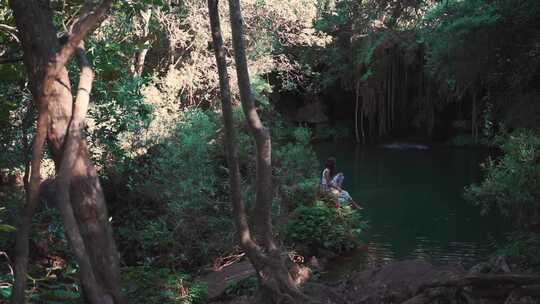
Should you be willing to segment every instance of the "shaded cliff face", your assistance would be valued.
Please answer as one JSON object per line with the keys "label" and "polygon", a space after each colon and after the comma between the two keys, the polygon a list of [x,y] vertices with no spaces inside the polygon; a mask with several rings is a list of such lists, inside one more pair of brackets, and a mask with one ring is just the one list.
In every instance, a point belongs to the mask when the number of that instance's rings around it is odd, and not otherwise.
{"label": "shaded cliff face", "polygon": [[[344,61],[350,66],[336,75],[329,64],[317,64],[316,71],[324,78],[341,77],[327,86],[321,86],[317,92],[298,92],[274,93],[272,99],[278,110],[291,122],[312,124],[345,125],[353,136],[357,129],[360,136],[372,142],[387,138],[412,136],[436,140],[445,140],[459,134],[481,135],[489,123],[495,130],[501,122],[508,128],[536,128],[540,126],[540,76],[540,44],[534,43],[534,35],[523,37],[519,35],[515,40],[524,41],[527,52],[507,43],[500,52],[512,65],[498,62],[496,66],[489,69],[482,65],[472,63],[474,57],[455,64],[457,78],[462,76],[459,88],[456,83],[442,79],[428,67],[429,46],[419,42],[419,35],[413,32],[380,32],[367,37],[350,46],[350,54],[369,52],[369,58],[359,61],[352,58]],[[486,50],[473,56],[500,56],[491,54]],[[279,83],[273,85],[279,88]]]}
{"label": "shaded cliff face", "polygon": [[[424,46],[415,42],[416,36],[410,32],[389,34],[381,34],[377,37],[368,37],[363,41],[357,43],[358,51],[368,48],[370,53],[369,62],[356,63],[351,60],[350,65],[356,72],[352,75],[338,75],[351,78],[323,88],[315,94],[299,92],[294,94],[288,93],[275,93],[273,100],[275,105],[288,121],[299,123],[345,125],[350,129],[350,135],[354,134],[356,128],[361,129],[363,137],[370,140],[419,133],[429,136],[434,135],[442,120],[439,116],[443,109],[439,92],[431,88],[432,84],[424,71],[423,63],[424,53]],[[324,76],[331,67],[320,64],[318,72]]]}
{"label": "shaded cliff face", "polygon": [[[518,5],[512,0],[490,1],[486,0],[430,2],[423,1],[411,7],[403,1],[393,1],[394,6],[378,1],[354,1],[344,0],[319,15],[314,28],[330,36],[333,40],[321,48],[304,47],[297,50],[301,55],[309,84],[303,83],[303,89],[287,94],[281,108],[287,110],[292,121],[310,122],[311,115],[304,107],[315,107],[327,116],[330,125],[341,123],[347,125],[357,138],[375,141],[390,137],[417,135],[433,139],[445,139],[462,133],[477,139],[487,132],[495,133],[502,122],[507,128],[536,128],[540,126],[540,106],[538,102],[540,95],[540,4],[536,0],[522,0]],[[323,106],[306,106],[315,102],[321,102]],[[275,88],[280,88],[279,82],[274,82]],[[308,114],[298,115],[299,110]]]}

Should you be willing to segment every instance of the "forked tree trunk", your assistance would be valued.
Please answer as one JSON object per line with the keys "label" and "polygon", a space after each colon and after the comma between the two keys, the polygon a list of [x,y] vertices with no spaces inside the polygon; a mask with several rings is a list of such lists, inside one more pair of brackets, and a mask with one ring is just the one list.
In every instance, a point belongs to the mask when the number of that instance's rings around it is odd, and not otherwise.
{"label": "forked tree trunk", "polygon": [[269,131],[262,123],[256,109],[252,92],[245,50],[243,27],[243,22],[239,0],[229,0],[229,5],[231,26],[236,67],[241,102],[244,114],[252,136],[256,144],[257,161],[256,166],[256,203],[252,211],[253,221],[257,224],[253,227],[257,241],[261,243],[267,250],[273,250],[277,249],[272,233],[271,212],[271,207],[274,189],[272,179],[271,150],[271,139]]}
{"label": "forked tree trunk", "polygon": [[56,186],[57,184],[58,207],[62,216],[67,237],[79,266],[86,298],[91,303],[114,303],[112,294],[98,283],[92,265],[91,260],[82,235],[79,228],[71,203],[71,194],[70,187],[73,175],[73,169],[83,146],[81,146],[82,140],[81,133],[85,123],[85,118],[89,101],[89,96],[93,79],[93,72],[81,46],[77,52],[81,70],[77,94],[73,108],[73,113],[66,137],[62,160],[59,167]]}
{"label": "forked tree trunk", "polygon": [[239,3],[230,3],[231,19],[237,18],[237,22],[233,27],[233,33],[238,74],[241,91],[242,105],[257,145],[257,196],[256,205],[252,214],[253,218],[252,227],[258,231],[257,242],[253,239],[241,191],[241,178],[239,170],[237,145],[232,112],[229,78],[227,71],[226,57],[221,34],[218,4],[218,0],[208,0],[209,13],[215,54],[219,72],[226,145],[227,158],[229,169],[233,210],[239,241],[242,247],[256,270],[260,288],[260,302],[269,303],[298,303],[307,301],[307,297],[301,293],[293,281],[285,265],[280,250],[275,244],[272,232],[270,208],[272,199],[271,166],[271,144],[268,130],[263,126],[255,109],[247,72],[247,64],[245,56]]}
{"label": "forked tree trunk", "polygon": [[[71,58],[84,37],[90,32],[103,20],[112,1],[105,0],[93,10],[86,10],[74,25],[66,44],[61,47],[57,39],[57,32],[52,21],[52,11],[47,0],[11,0],[10,5],[13,10],[23,46],[25,63],[34,100],[40,110],[40,123],[36,135],[37,140],[45,133],[47,137],[50,150],[57,169],[59,200],[67,235],[81,269],[81,279],[87,299],[90,303],[108,303],[111,298],[116,303],[126,303],[120,291],[120,277],[118,257],[108,217],[103,194],[96,171],[89,159],[85,141],[72,123],[80,124],[85,115],[77,114],[81,106],[75,106],[68,74],[65,65]],[[12,298],[12,303],[23,303],[28,255],[28,222],[37,207],[35,199],[39,191],[39,169],[33,170],[28,200],[28,206],[21,227],[23,232],[17,238],[16,269],[16,289]],[[89,87],[92,79],[87,77],[89,68],[87,63],[83,71],[78,95],[90,94]],[[40,160],[39,141],[35,140],[33,166],[37,168]],[[68,135],[70,124],[74,127]],[[77,101],[86,96],[78,96]]]}

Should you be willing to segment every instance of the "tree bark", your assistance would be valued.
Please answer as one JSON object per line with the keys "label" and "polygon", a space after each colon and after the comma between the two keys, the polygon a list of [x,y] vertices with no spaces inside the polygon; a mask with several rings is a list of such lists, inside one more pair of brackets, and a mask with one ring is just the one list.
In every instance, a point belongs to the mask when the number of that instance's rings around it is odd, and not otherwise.
{"label": "tree bark", "polygon": [[[49,147],[59,175],[58,190],[62,202],[61,207],[67,235],[81,268],[81,279],[86,295],[91,303],[107,303],[107,298],[113,298],[115,303],[126,303],[120,291],[120,277],[118,257],[107,213],[104,197],[96,171],[89,159],[85,141],[80,135],[68,134],[68,127],[75,121],[81,121],[80,106],[74,104],[69,78],[65,65],[71,58],[84,37],[96,27],[105,17],[112,0],[105,0],[93,10],[87,9],[74,25],[65,44],[61,46],[57,39],[57,32],[52,21],[52,11],[47,0],[11,0],[10,5],[13,10],[20,35],[24,52],[24,60],[28,74],[30,86],[35,102],[42,112],[46,110],[46,115],[40,115],[47,136]],[[17,257],[26,268],[28,256],[22,249]],[[82,81],[78,96],[86,89],[85,95],[90,93],[87,79]],[[12,303],[23,303],[19,298],[15,299],[15,293]],[[66,137],[72,137],[70,146],[66,142]],[[25,240],[18,238],[18,243],[27,241],[27,235]],[[96,290],[92,289],[94,284],[100,284]],[[88,71],[88,65],[82,72]],[[18,276],[19,281],[25,279]]]}
{"label": "tree bark", "polygon": [[16,235],[15,258],[14,268],[15,280],[12,292],[11,304],[25,303],[25,292],[27,283],[26,279],[27,275],[29,252],[29,236],[31,231],[32,219],[38,208],[39,204],[39,191],[41,183],[41,163],[47,131],[47,110],[45,106],[40,106],[36,132],[33,141],[30,177],[26,191],[26,202]]}
{"label": "tree bark", "polygon": [[90,303],[113,303],[113,299],[98,283],[82,236],[71,204],[70,191],[70,186],[72,179],[72,170],[79,155],[80,145],[82,141],[81,134],[89,101],[89,96],[93,79],[93,73],[87,60],[83,50],[79,49],[78,54],[81,70],[77,95],[73,110],[73,114],[66,138],[62,161],[60,167],[57,179],[58,207],[63,218],[66,234],[80,268],[80,274],[86,297]]}
{"label": "tree bark", "polygon": [[149,36],[150,32],[149,30],[150,20],[152,13],[152,7],[150,6],[145,10],[141,12],[139,18],[141,22],[142,27],[141,32],[139,39],[139,43],[143,44],[142,49],[135,53],[135,62],[133,66],[133,76],[142,76],[144,69],[144,65],[147,53],[148,53],[150,46]]}
{"label": "tree bark", "polygon": [[223,116],[225,127],[225,140],[231,187],[231,197],[236,226],[240,243],[257,272],[261,295],[260,302],[269,303],[297,303],[306,301],[307,297],[300,292],[291,277],[285,265],[280,250],[275,244],[272,232],[270,209],[273,197],[272,193],[271,146],[269,132],[262,124],[255,108],[249,82],[242,33],[241,20],[239,3],[230,3],[231,19],[236,18],[237,22],[233,28],[237,69],[240,81],[242,104],[249,125],[257,146],[257,200],[253,215],[254,227],[259,230],[258,241],[262,243],[262,247],[253,240],[247,215],[241,192],[241,179],[238,161],[238,152],[232,112],[229,78],[227,71],[226,56],[222,40],[219,16],[218,0],[208,0],[208,4],[214,48],[219,73],[222,102]]}
{"label": "tree bark", "polygon": [[478,134],[477,115],[477,97],[476,92],[473,87],[472,92],[472,108],[471,121],[472,127],[471,125],[472,133],[472,137],[474,142],[476,143],[478,138]]}
{"label": "tree bark", "polygon": [[355,131],[356,143],[360,143],[359,125],[359,121],[358,117],[359,113],[359,109],[360,89],[360,81],[358,80],[356,81],[355,90]]}
{"label": "tree bark", "polygon": [[249,73],[246,56],[243,28],[243,19],[241,13],[239,0],[229,0],[229,5],[231,26],[236,67],[241,103],[251,134],[255,141],[257,154],[256,177],[256,203],[253,209],[253,214],[254,222],[258,224],[253,228],[257,238],[268,250],[275,250],[277,247],[273,239],[271,217],[271,208],[273,197],[272,167],[271,164],[271,140],[269,131],[262,123],[258,114],[251,89]]}
{"label": "tree bark", "polygon": [[251,234],[241,190],[241,177],[239,167],[238,152],[238,148],[234,126],[229,79],[227,70],[226,55],[223,45],[220,23],[218,4],[218,0],[208,0],[208,4],[214,50],[219,73],[222,111],[225,129],[225,146],[229,171],[229,178],[231,193],[231,200],[233,208],[234,218],[240,244],[250,257],[256,252],[261,251],[257,244],[253,241]]}

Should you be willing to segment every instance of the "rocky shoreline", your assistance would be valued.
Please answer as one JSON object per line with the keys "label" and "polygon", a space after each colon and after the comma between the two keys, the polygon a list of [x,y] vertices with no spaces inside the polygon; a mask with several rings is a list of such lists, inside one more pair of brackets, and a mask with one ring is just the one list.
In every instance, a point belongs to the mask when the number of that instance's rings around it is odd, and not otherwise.
{"label": "rocky shoreline", "polygon": [[[507,262],[502,256],[495,256],[487,261],[478,264],[467,270],[460,264],[436,266],[425,261],[416,261],[410,260],[394,262],[383,266],[356,272],[346,279],[332,282],[308,282],[303,285],[303,291],[317,303],[334,304],[391,304],[395,303],[410,304],[437,303],[479,303],[483,304],[498,303],[504,304],[513,303],[527,304],[540,303],[540,276],[527,269],[519,269],[519,266]],[[219,301],[214,303],[240,304],[256,303],[255,297],[242,296],[224,301]]]}

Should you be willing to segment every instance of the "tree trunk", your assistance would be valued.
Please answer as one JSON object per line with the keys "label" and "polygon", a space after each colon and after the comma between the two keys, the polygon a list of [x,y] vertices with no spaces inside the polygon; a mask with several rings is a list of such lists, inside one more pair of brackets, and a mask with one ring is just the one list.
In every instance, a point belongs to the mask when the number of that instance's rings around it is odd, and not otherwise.
{"label": "tree trunk", "polygon": [[[93,10],[86,10],[75,24],[65,44],[60,46],[52,19],[52,11],[47,0],[11,0],[10,5],[13,10],[18,29],[21,34],[25,65],[28,71],[30,86],[34,99],[40,110],[40,127],[36,135],[43,133],[47,135],[49,147],[59,175],[58,191],[60,195],[61,207],[67,235],[81,268],[81,280],[86,294],[90,303],[107,303],[107,298],[113,298],[116,303],[126,303],[120,292],[120,277],[118,257],[108,217],[103,194],[95,169],[89,159],[85,141],[80,135],[71,135],[75,148],[67,149],[68,126],[75,121],[83,119],[77,113],[79,106],[73,108],[73,98],[68,73],[65,66],[75,52],[78,45],[89,32],[104,19],[112,1],[105,0]],[[21,273],[26,273],[27,250],[20,250],[16,260],[21,260]],[[83,80],[78,94],[89,94],[88,83]],[[17,246],[24,249],[23,243],[27,241],[27,234],[17,238]],[[14,294],[12,303],[23,303],[18,296]],[[39,160],[38,150],[34,147],[34,159]],[[18,276],[20,286],[24,286],[24,277]],[[92,289],[95,284],[99,284],[99,288]],[[68,212],[72,208],[73,213]]]}
{"label": "tree trunk", "polygon": [[[252,214],[254,230],[258,231],[257,242],[253,240],[241,191],[241,180],[238,161],[238,150],[235,135],[232,111],[229,78],[227,73],[226,56],[222,41],[217,0],[208,0],[209,13],[215,54],[219,72],[223,114],[225,129],[225,139],[229,169],[233,210],[240,243],[257,272],[262,303],[294,303],[305,302],[307,298],[298,289],[285,266],[281,251],[275,244],[272,232],[270,209],[273,195],[271,159],[271,144],[268,130],[263,126],[257,113],[254,104],[250,86],[244,47],[239,3],[235,1],[229,2],[230,6],[234,44],[241,96],[244,112],[257,146],[257,196],[256,205]],[[261,242],[262,246],[256,243]]]}
{"label": "tree trunk", "polygon": [[150,6],[145,10],[140,12],[140,16],[136,19],[140,19],[141,25],[142,26],[140,35],[139,36],[139,43],[143,45],[141,50],[137,51],[135,55],[135,61],[133,67],[133,72],[132,70],[134,76],[142,76],[144,69],[144,65],[147,53],[150,47],[150,32],[149,30],[150,20],[152,13],[152,7]]}
{"label": "tree trunk", "polygon": [[39,107],[39,113],[36,131],[33,142],[30,179],[26,188],[26,202],[16,235],[15,258],[14,272],[15,276],[15,283],[13,287],[11,301],[12,304],[25,303],[25,293],[27,282],[27,275],[29,252],[29,238],[33,217],[38,208],[39,202],[39,191],[41,183],[41,176],[40,171],[45,139],[47,132],[47,111],[46,107]]}
{"label": "tree trunk", "polygon": [[360,137],[358,125],[359,123],[358,119],[359,107],[360,87],[360,81],[358,80],[356,81],[355,92],[355,131],[356,143],[360,143]]}
{"label": "tree trunk", "polygon": [[81,72],[76,100],[73,109],[73,114],[66,138],[62,161],[60,165],[57,181],[58,206],[63,218],[66,234],[80,268],[80,272],[85,294],[90,303],[113,303],[112,296],[102,288],[96,280],[96,276],[92,268],[92,264],[89,256],[74,213],[71,203],[70,185],[72,180],[72,170],[79,155],[82,141],[81,134],[84,123],[89,100],[89,95],[93,78],[93,73],[82,49],[79,49],[78,55],[81,68]]}
{"label": "tree trunk", "polygon": [[240,97],[243,110],[251,133],[255,141],[257,154],[256,177],[256,203],[253,209],[253,214],[254,222],[258,224],[254,228],[258,241],[262,243],[268,250],[273,250],[277,249],[272,233],[271,210],[274,189],[272,179],[271,152],[271,140],[269,131],[262,123],[256,109],[252,93],[246,55],[243,28],[243,21],[241,13],[239,0],[229,0],[229,4],[233,44]]}
{"label": "tree trunk", "polygon": [[472,137],[474,142],[477,142],[478,136],[477,116],[477,98],[475,90],[473,88],[472,93],[472,108],[471,121],[472,127],[471,125],[472,131]]}

